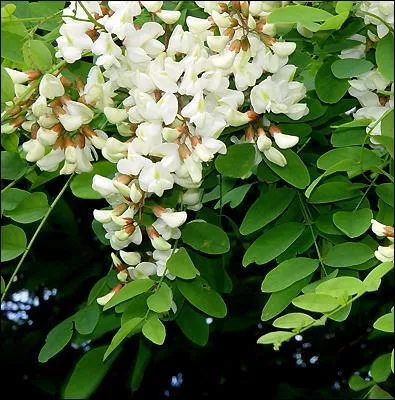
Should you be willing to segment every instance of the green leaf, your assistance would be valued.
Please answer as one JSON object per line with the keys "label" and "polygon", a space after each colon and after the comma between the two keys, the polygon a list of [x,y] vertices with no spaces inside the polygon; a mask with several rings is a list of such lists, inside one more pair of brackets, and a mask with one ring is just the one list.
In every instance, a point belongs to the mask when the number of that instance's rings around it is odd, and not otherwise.
{"label": "green leaf", "polygon": [[347,170],[349,178],[355,176],[365,171],[374,166],[378,167],[382,165],[382,160],[377,154],[370,150],[363,148],[354,146],[352,147],[346,147],[334,149],[322,155],[317,161],[317,167],[324,170],[327,170],[342,161],[349,159],[354,161],[354,164]]}
{"label": "green leaf", "polygon": [[15,153],[7,151],[1,151],[1,175],[2,179],[13,180],[18,178],[23,175],[27,168],[27,164],[25,160],[21,159],[18,153]]}
{"label": "green leaf", "polygon": [[93,164],[93,169],[91,172],[78,175],[75,176],[71,182],[70,187],[74,195],[77,197],[85,199],[101,199],[102,197],[99,193],[92,189],[92,182],[94,175],[98,174],[112,179],[116,170],[116,164],[106,161],[99,161]]}
{"label": "green leaf", "polygon": [[394,317],[393,313],[387,313],[376,320],[373,326],[376,329],[384,332],[393,333],[394,331]]}
{"label": "green leaf", "polygon": [[327,317],[330,319],[338,322],[342,322],[346,320],[348,317],[351,311],[352,305],[352,303],[351,303],[344,306],[334,313]]}
{"label": "green leaf", "polygon": [[358,391],[363,390],[367,388],[372,386],[374,383],[374,381],[367,381],[362,378],[358,375],[353,375],[349,380],[348,384],[353,391]]}
{"label": "green leaf", "polygon": [[363,243],[347,242],[332,246],[323,257],[323,262],[327,265],[338,268],[348,267],[356,265],[361,264],[369,260],[374,257],[373,251],[370,247]]}
{"label": "green leaf", "polygon": [[265,264],[278,256],[282,253],[302,234],[304,227],[302,224],[294,222],[290,222],[278,225],[262,234],[259,238],[255,240],[247,250],[243,258],[243,266],[245,267],[254,262],[259,265]]}
{"label": "green leaf", "polygon": [[209,336],[209,326],[206,322],[206,317],[195,310],[186,303],[185,302],[176,320],[176,322],[180,329],[186,337],[194,343],[200,346],[204,346],[207,344]]}
{"label": "green leaf", "polygon": [[368,118],[364,118],[366,119],[354,120],[350,122],[344,123],[340,125],[333,125],[330,127],[337,129],[345,129],[352,128],[365,127],[369,125],[373,120],[374,119]]}
{"label": "green leaf", "polygon": [[394,138],[394,110],[392,109],[388,111],[387,111],[384,117],[381,122],[381,134],[387,137]]}
{"label": "green leaf", "polygon": [[375,382],[379,383],[381,382],[385,382],[389,377],[391,373],[391,353],[386,353],[376,358],[372,364],[370,368],[370,373]]}
{"label": "green leaf", "polygon": [[5,211],[10,211],[16,208],[20,202],[30,195],[30,193],[24,190],[19,189],[15,188],[11,188],[1,194],[1,203],[2,213],[5,209]]}
{"label": "green leaf", "polygon": [[[1,35],[1,57],[5,58],[14,62],[22,64],[24,62],[22,54],[23,37],[18,34],[20,33],[6,31],[2,30]],[[14,24],[14,22],[11,23]]]}
{"label": "green leaf", "polygon": [[284,180],[293,186],[300,189],[304,189],[309,185],[310,181],[310,176],[308,171],[305,165],[298,155],[290,149],[286,149],[281,151],[287,161],[287,166],[281,167],[269,161],[264,157],[263,158],[264,162],[279,176]]}
{"label": "green leaf", "polygon": [[340,129],[334,131],[331,137],[331,144],[335,147],[346,147],[350,146],[361,145],[364,143],[366,136],[366,130],[359,128],[354,128],[352,129]]}
{"label": "green leaf", "polygon": [[152,314],[147,320],[144,324],[142,330],[143,335],[153,343],[158,345],[162,345],[165,341],[166,333],[165,327],[156,314]]}
{"label": "green leaf", "polygon": [[152,355],[152,352],[150,348],[147,344],[145,340],[140,340],[135,364],[133,368],[131,379],[131,383],[130,387],[133,392],[137,391],[140,387],[143,379],[145,371],[148,365]]}
{"label": "green leaf", "polygon": [[147,304],[149,309],[157,313],[163,313],[170,310],[172,302],[173,296],[172,291],[166,283],[162,282],[160,286],[147,300]]}
{"label": "green leaf", "polygon": [[309,293],[315,293],[315,290],[317,286],[323,282],[324,282],[337,276],[337,275],[339,271],[340,270],[336,269],[334,271],[320,279],[311,283],[304,287],[303,287],[302,291],[304,294]]}
{"label": "green leaf", "polygon": [[[262,192],[260,196],[252,205],[248,210],[244,218],[240,227],[240,234],[247,235],[265,226],[282,214],[288,207],[294,198],[296,194],[294,190],[287,188],[279,188],[275,190]],[[265,209],[265,213],[261,211]]]}
{"label": "green leaf", "polygon": [[3,104],[9,101],[12,101],[15,95],[14,85],[12,79],[4,68],[5,67],[1,66],[1,103]]}
{"label": "green leaf", "polygon": [[203,312],[213,317],[222,318],[226,316],[227,312],[227,308],[225,303],[221,296],[209,286],[209,285],[202,277],[197,277],[191,281],[184,281],[177,279],[176,284],[182,295],[194,306]]}
{"label": "green leaf", "polygon": [[19,136],[14,132],[13,133],[4,135],[2,135],[1,140],[1,144],[5,150],[15,153],[19,152],[18,151],[19,140]]}
{"label": "green leaf", "polygon": [[337,228],[344,232],[348,237],[353,238],[357,237],[361,235],[369,229],[371,225],[371,219],[373,218],[373,214],[371,210],[367,208],[354,211],[340,211],[333,214],[333,221]]}
{"label": "green leaf", "polygon": [[387,151],[390,155],[393,160],[394,158],[394,138],[392,137],[381,135],[376,135],[375,140],[379,143],[384,146]]}
{"label": "green leaf", "polygon": [[145,317],[148,310],[147,300],[151,293],[143,293],[117,306],[115,310],[117,312],[123,312],[121,322],[121,326],[130,319],[137,317]]}
{"label": "green leaf", "polygon": [[312,21],[317,22],[326,20],[332,17],[332,15],[326,11],[321,9],[299,5],[294,5],[281,8],[276,8],[271,11],[267,18],[267,22],[274,24],[279,23],[283,24],[290,23],[307,23]]}
{"label": "green leaf", "polygon": [[313,275],[313,274],[295,283],[289,287],[280,291],[271,294],[262,311],[261,320],[265,321],[269,320],[277,315],[283,311],[300,292],[302,288],[306,286],[310,281]]}
{"label": "green leaf", "polygon": [[380,199],[381,199],[386,203],[392,207],[394,207],[394,185],[391,183],[386,183],[376,186],[376,192]]}
{"label": "green leaf", "polygon": [[331,67],[333,60],[329,60],[322,65],[318,71],[315,78],[315,84],[316,92],[320,100],[326,103],[333,104],[337,103],[346,93],[349,87],[349,82],[345,79],[339,79],[334,76],[332,72]]}
{"label": "green leaf", "polygon": [[17,222],[26,224],[37,221],[43,218],[49,208],[47,197],[44,193],[40,192],[32,192],[27,196],[20,202],[17,205],[14,209],[5,212],[5,215]]}
{"label": "green leaf", "polygon": [[350,11],[352,7],[354,2],[352,1],[337,1],[336,3],[335,12],[339,14],[343,12],[348,12]]}
{"label": "green leaf", "polygon": [[235,178],[240,178],[248,175],[251,171],[255,164],[255,149],[253,145],[248,143],[244,143],[231,146],[227,149],[227,153],[224,155],[219,155],[215,162],[215,167],[222,175]]}
{"label": "green leaf", "polygon": [[361,280],[354,277],[348,276],[343,276],[337,277],[323,282],[316,287],[316,294],[326,294],[334,297],[338,297],[351,296],[360,292],[364,291],[364,286]]}
{"label": "green leaf", "polygon": [[87,399],[94,393],[115,360],[117,355],[115,355],[109,359],[104,364],[102,361],[106,346],[102,346],[90,350],[81,357],[76,364],[64,390],[64,394],[62,398],[67,399]]}
{"label": "green leaf", "polygon": [[303,257],[294,258],[284,261],[267,274],[261,285],[261,290],[264,292],[276,292],[284,289],[290,286],[294,283],[313,273],[318,268],[319,264],[318,260],[315,260]]}
{"label": "green leaf", "polygon": [[177,277],[184,279],[192,279],[199,275],[199,271],[195,267],[185,248],[181,247],[178,251],[171,255],[166,265],[170,273]]}
{"label": "green leaf", "polygon": [[52,56],[49,50],[46,45],[42,41],[38,40],[27,40],[22,47],[22,51],[24,59],[25,64],[31,68],[41,70],[39,71],[44,72],[51,68],[52,64]]}
{"label": "green leaf", "polygon": [[384,276],[390,271],[394,268],[394,266],[393,262],[385,262],[377,266],[371,271],[369,273],[366,277],[363,282],[365,286],[367,291],[376,291],[379,287],[380,286],[382,277]]}
{"label": "green leaf", "polygon": [[82,335],[86,335],[91,334],[94,330],[99,320],[100,314],[100,309],[97,303],[93,303],[85,307],[78,311],[73,318],[76,330]]}
{"label": "green leaf", "polygon": [[356,77],[371,70],[375,66],[371,62],[363,59],[346,58],[348,59],[340,59],[335,61],[331,66],[331,70],[335,77],[340,79],[351,78]]}
{"label": "green leaf", "polygon": [[377,399],[381,400],[388,399],[393,399],[392,395],[384,390],[380,387],[378,385],[374,385],[371,390],[369,390],[367,399]]}
{"label": "green leaf", "polygon": [[140,328],[144,318],[133,318],[124,323],[117,332],[112,339],[112,340],[103,357],[104,362],[108,357],[121,343],[127,336],[135,334]]}
{"label": "green leaf", "polygon": [[24,232],[21,228],[14,225],[6,225],[1,227],[1,262],[9,261],[17,257],[24,252],[27,242],[26,236]]}
{"label": "green leaf", "polygon": [[92,227],[92,229],[95,234],[97,238],[102,244],[106,245],[110,245],[110,240],[105,237],[105,236],[107,232],[101,223],[94,219],[93,220],[91,225]]}
{"label": "green leaf", "polygon": [[95,283],[90,292],[88,298],[87,304],[89,305],[94,302],[97,298],[102,296],[106,294],[109,290],[109,288],[107,284],[107,277],[103,277]]}
{"label": "green leaf", "polygon": [[187,224],[182,231],[182,238],[184,242],[192,247],[193,249],[201,251],[208,254],[220,254],[227,253],[230,248],[229,240],[227,234],[219,227],[204,221],[196,220]]}
{"label": "green leaf", "polygon": [[315,322],[314,318],[304,313],[290,313],[276,319],[273,323],[273,327],[284,329],[300,329]]}
{"label": "green leaf", "polygon": [[46,341],[39,354],[38,359],[40,363],[44,363],[57,354],[68,344],[72,337],[73,333],[73,321],[69,318],[59,324],[50,331],[46,337]]}
{"label": "green leaf", "polygon": [[308,187],[305,192],[305,197],[309,198],[312,192],[318,184],[323,178],[333,174],[337,172],[343,171],[347,171],[353,167],[354,161],[349,159],[345,159],[340,161],[333,165],[329,168],[321,175],[315,179],[314,180]]}
{"label": "green leaf", "polygon": [[292,302],[294,306],[310,311],[315,312],[319,312],[323,313],[332,311],[333,310],[340,305],[339,300],[329,295],[312,293],[307,293],[295,298]]}
{"label": "green leaf", "polygon": [[394,81],[394,36],[390,31],[386,36],[379,41],[376,48],[376,63],[378,67],[378,71],[382,74],[384,78],[390,81]]}
{"label": "green leaf", "polygon": [[293,338],[294,334],[290,332],[282,331],[273,331],[275,332],[270,332],[258,338],[257,343],[260,344],[274,344],[274,347],[277,351],[282,342],[289,340],[292,336]]}
{"label": "green leaf", "polygon": [[322,31],[333,30],[337,30],[341,28],[343,24],[347,19],[349,15],[349,14],[348,10],[347,12],[343,12],[338,15],[333,16],[325,21],[320,27],[319,30]]}
{"label": "green leaf", "polygon": [[[231,208],[235,208],[239,205],[241,204],[252,185],[253,184],[247,184],[235,188],[231,190],[224,195],[222,199],[222,206],[223,206],[229,203]],[[217,209],[221,207],[221,202],[219,201],[215,204],[214,209]]]}
{"label": "green leaf", "polygon": [[328,182],[316,187],[310,196],[309,202],[313,204],[327,203],[350,199],[361,196],[362,194],[360,190],[365,185],[358,184],[354,184],[348,181],[335,181],[333,182]]}
{"label": "green leaf", "polygon": [[126,284],[122,289],[118,291],[104,307],[103,309],[104,311],[115,306],[120,303],[130,299],[142,293],[146,292],[153,287],[154,283],[151,279],[139,279]]}

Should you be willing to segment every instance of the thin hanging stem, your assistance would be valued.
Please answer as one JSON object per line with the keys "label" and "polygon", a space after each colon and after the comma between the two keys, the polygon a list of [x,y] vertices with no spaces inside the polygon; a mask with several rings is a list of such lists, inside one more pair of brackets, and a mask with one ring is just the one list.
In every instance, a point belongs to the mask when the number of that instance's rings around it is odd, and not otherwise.
{"label": "thin hanging stem", "polygon": [[63,187],[50,206],[33,235],[24,252],[15,269],[6,286],[3,295],[2,293],[1,301],[3,301],[8,291],[12,284],[15,277],[19,271],[32,246],[36,239],[39,233],[43,227],[47,219],[53,210],[55,206],[62,196],[69,184],[74,174],[72,174],[68,179]]}
{"label": "thin hanging stem", "polygon": [[12,188],[18,181],[27,175],[34,170],[35,166],[36,165],[29,167],[24,174],[23,174],[11,182],[6,186],[2,189],[1,190],[1,194],[5,193],[8,189]]}
{"label": "thin hanging stem", "polygon": [[298,198],[300,203],[300,207],[305,220],[307,225],[308,225],[311,232],[315,247],[318,258],[325,276],[327,276],[327,272],[323,263],[322,258],[321,252],[318,245],[312,225],[311,217],[309,214],[308,210],[303,201],[301,194],[298,191]]}

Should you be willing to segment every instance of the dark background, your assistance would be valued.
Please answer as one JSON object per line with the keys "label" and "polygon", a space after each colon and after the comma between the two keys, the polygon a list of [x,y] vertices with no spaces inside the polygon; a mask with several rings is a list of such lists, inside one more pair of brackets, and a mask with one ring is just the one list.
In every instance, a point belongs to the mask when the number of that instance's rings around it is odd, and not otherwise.
{"label": "dark background", "polygon": [[[252,266],[247,271],[241,267],[242,248],[229,263],[228,272],[233,282],[233,292],[224,296],[229,309],[228,316],[223,320],[215,320],[210,326],[210,338],[207,347],[199,347],[186,339],[175,323],[167,323],[167,337],[164,347],[152,345],[153,356],[149,364],[140,390],[132,395],[129,387],[131,370],[134,365],[140,338],[136,336],[126,342],[121,353],[93,397],[147,399],[179,398],[184,399],[244,396],[254,392],[258,397],[285,399],[312,398],[361,398],[364,392],[356,393],[349,390],[347,381],[354,372],[362,368],[361,376],[367,376],[368,367],[378,355],[392,350],[393,343],[390,335],[372,331],[371,327],[376,318],[388,311],[391,298],[391,278],[384,280],[379,293],[365,295],[355,303],[348,319],[343,323],[328,321],[326,327],[312,328],[283,346],[277,353],[269,346],[256,345],[256,338],[270,330],[270,323],[260,323],[260,315],[265,299],[259,289],[263,274],[260,266]],[[76,312],[78,305],[84,302],[93,284],[108,271],[110,249],[99,242],[91,230],[92,209],[104,206],[104,200],[91,201],[76,199],[68,190],[53,212],[40,234],[22,268],[18,281],[13,284],[6,301],[2,305],[2,337],[1,350],[3,365],[3,387],[12,388],[13,396],[37,395],[41,398],[59,398],[75,364],[84,351],[82,346],[71,344],[46,364],[39,364],[37,357],[47,334],[54,326]],[[65,177],[60,177],[45,186],[51,203],[64,183]],[[2,275],[7,277],[16,265],[14,261],[3,264]],[[110,343],[113,331],[94,342],[94,346]],[[34,232],[36,224],[26,225],[28,238]],[[393,391],[393,385],[389,382],[381,385],[386,390]],[[232,215],[236,222],[243,216],[240,209],[240,216]],[[385,298],[388,302],[384,309]]]}

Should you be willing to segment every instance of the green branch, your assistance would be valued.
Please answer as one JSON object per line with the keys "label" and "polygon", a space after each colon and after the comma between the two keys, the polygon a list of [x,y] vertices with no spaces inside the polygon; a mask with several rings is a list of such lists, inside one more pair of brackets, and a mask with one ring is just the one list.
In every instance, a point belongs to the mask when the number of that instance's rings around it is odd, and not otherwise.
{"label": "green branch", "polygon": [[55,206],[62,196],[69,184],[73,176],[73,174],[69,176],[69,177],[65,184],[50,206],[33,235],[24,252],[15,269],[6,286],[1,298],[1,301],[3,301],[6,295],[22,265],[30,250],[38,235]]}

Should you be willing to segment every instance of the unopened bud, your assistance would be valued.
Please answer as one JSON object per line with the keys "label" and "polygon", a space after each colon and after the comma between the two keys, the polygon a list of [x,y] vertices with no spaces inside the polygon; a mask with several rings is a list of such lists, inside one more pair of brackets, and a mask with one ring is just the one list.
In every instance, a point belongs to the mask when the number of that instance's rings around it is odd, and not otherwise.
{"label": "unopened bud", "polygon": [[61,84],[62,82],[63,87],[67,88],[71,86],[72,85],[71,81],[66,78],[67,77],[61,76],[60,78]]}
{"label": "unopened bud", "polygon": [[179,147],[178,151],[181,158],[181,159],[185,160],[187,158],[191,155],[191,151],[189,149],[186,145],[187,144],[180,144]]}
{"label": "unopened bud", "polygon": [[85,137],[82,135],[77,135],[76,140],[75,138],[75,142],[77,146],[78,147],[82,149],[85,147]]}
{"label": "unopened bud", "polygon": [[65,145],[64,144],[64,140],[63,136],[59,136],[56,140],[53,146],[54,151],[55,150],[59,148],[62,149],[64,149]]}
{"label": "unopened bud", "polygon": [[229,27],[230,28],[226,28],[224,32],[224,36],[226,36],[230,38],[230,40],[232,40],[235,34],[235,30],[233,28]]}
{"label": "unopened bud", "polygon": [[259,35],[261,40],[266,46],[271,47],[275,42],[276,44],[276,40],[275,38],[265,34],[262,33]]}
{"label": "unopened bud", "polygon": [[247,1],[243,1],[240,5],[242,15],[246,18],[248,18],[249,12],[249,5]]}
{"label": "unopened bud", "polygon": [[62,115],[65,115],[66,113],[66,112],[62,107],[58,106],[54,107],[53,108],[53,112],[56,117],[58,117]]}
{"label": "unopened bud", "polygon": [[248,125],[248,126],[245,131],[244,135],[247,142],[254,141],[255,131],[252,125]]}
{"label": "unopened bud", "polygon": [[119,175],[115,178],[117,182],[119,182],[125,185],[127,185],[131,182],[133,178],[132,177],[128,175],[122,174],[123,175]]}
{"label": "unopened bud", "polygon": [[230,17],[230,27],[234,28],[238,26],[239,24],[238,20],[232,17],[231,19]]}
{"label": "unopened bud", "polygon": [[227,4],[222,2],[220,3],[217,4],[217,5],[220,13],[224,12],[228,12],[229,9]]}
{"label": "unopened bud", "polygon": [[243,51],[248,51],[249,47],[250,49],[250,44],[247,36],[244,36],[241,40],[241,47]]}
{"label": "unopened bud", "polygon": [[379,97],[379,102],[381,106],[385,106],[388,100],[389,99],[385,96],[381,95]]}
{"label": "unopened bud", "polygon": [[248,110],[246,113],[248,117],[250,122],[252,122],[256,120],[259,116],[260,115],[256,113],[252,110]]}
{"label": "unopened bud", "polygon": [[41,72],[37,70],[30,70],[25,72],[28,75],[28,79],[32,81],[33,80],[35,80],[41,76]]}
{"label": "unopened bud", "polygon": [[38,130],[40,129],[40,125],[38,123],[34,123],[31,128],[31,137],[32,139],[36,139],[37,137]]}
{"label": "unopened bud", "polygon": [[256,30],[258,33],[262,33],[265,25],[266,25],[266,18],[264,15],[263,18],[262,16],[258,22],[257,22],[256,26]]}
{"label": "unopened bud", "polygon": [[85,85],[81,77],[77,77],[75,80],[75,84],[76,88],[80,95],[81,94],[82,94],[84,90]]}
{"label": "unopened bud", "polygon": [[93,40],[97,39],[99,35],[97,31],[95,29],[91,29],[86,32],[86,36],[87,35]]}
{"label": "unopened bud", "polygon": [[232,7],[236,10],[240,11],[241,8],[240,1],[231,1]]}
{"label": "unopened bud", "polygon": [[273,138],[276,134],[281,133],[282,133],[280,128],[276,125],[274,125],[274,124],[270,126],[269,131],[270,134]]}
{"label": "unopened bud", "polygon": [[237,53],[239,53],[241,48],[241,41],[237,39],[235,40],[231,43],[231,44],[229,48],[230,51]]}
{"label": "unopened bud", "polygon": [[117,270],[119,271],[123,271],[125,268],[120,259],[113,253],[111,253],[111,257],[114,265]]}

